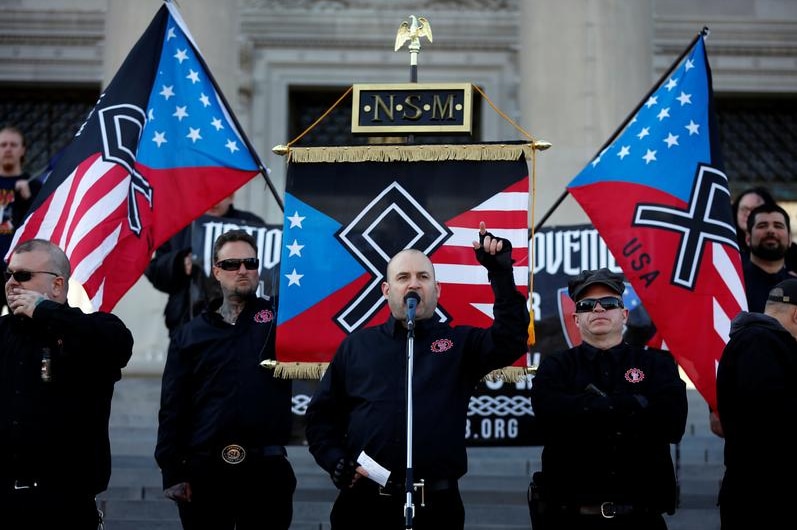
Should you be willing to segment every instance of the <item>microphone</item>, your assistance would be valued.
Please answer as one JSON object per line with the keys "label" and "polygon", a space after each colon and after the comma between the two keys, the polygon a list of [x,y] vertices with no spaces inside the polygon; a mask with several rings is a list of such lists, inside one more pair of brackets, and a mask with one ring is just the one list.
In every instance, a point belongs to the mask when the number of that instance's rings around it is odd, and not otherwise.
{"label": "microphone", "polygon": [[407,327],[414,327],[415,315],[417,304],[420,300],[420,297],[417,292],[412,291],[405,294],[404,301],[407,306]]}

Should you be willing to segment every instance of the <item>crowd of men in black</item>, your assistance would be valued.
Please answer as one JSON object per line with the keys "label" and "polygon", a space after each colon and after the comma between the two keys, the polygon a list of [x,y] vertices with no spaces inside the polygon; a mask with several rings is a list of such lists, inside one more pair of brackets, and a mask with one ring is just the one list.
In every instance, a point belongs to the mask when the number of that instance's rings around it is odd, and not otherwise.
{"label": "crowd of men in black", "polygon": [[[389,260],[381,290],[391,314],[383,324],[353,332],[340,345],[308,406],[306,434],[310,452],[339,491],[329,516],[332,530],[384,529],[463,530],[466,514],[458,483],[467,470],[464,430],[468,402],[478,382],[491,371],[511,364],[527,352],[529,310],[514,281],[512,244],[482,224],[474,228],[473,257],[484,269],[494,295],[494,322],[487,328],[440,323],[434,315],[442,292],[431,260],[419,250],[404,249]],[[175,501],[185,530],[269,528],[288,530],[292,520],[296,478],[285,449],[291,433],[291,382],[259,367],[262,361],[275,358],[277,298],[257,294],[260,267],[256,240],[241,229],[218,236],[213,249],[212,280],[217,297],[190,289],[198,268],[191,258],[190,240],[181,232],[156,253],[146,277],[171,296],[165,315],[171,338],[163,376],[155,458],[162,471],[165,496]],[[534,377],[530,397],[543,439],[542,465],[533,475],[528,495],[533,529],[667,529],[665,515],[676,511],[677,487],[670,447],[684,435],[687,415],[686,385],[671,354],[627,342],[624,337],[629,311],[623,304],[624,277],[607,269],[586,270],[570,280],[567,290],[576,307],[571,317],[583,340],[575,347],[545,356]],[[133,335],[115,315],[70,307],[67,298],[70,264],[62,249],[46,240],[29,240],[16,247],[4,265],[6,313],[0,320],[0,507],[12,527],[53,528],[62,525],[94,530],[102,523],[94,498],[107,488],[110,475],[109,415],[114,386],[132,354]],[[723,530],[760,526],[773,528],[787,519],[794,486],[785,486],[797,471],[797,453],[789,448],[790,418],[797,405],[792,383],[797,377],[797,277],[788,213],[762,188],[741,192],[732,206],[737,219],[748,307],[735,318],[718,370],[718,410],[712,412],[714,433],[724,437],[726,473],[718,496]],[[26,143],[17,128],[0,128],[0,179],[7,239],[38,188],[21,169]],[[409,340],[414,349],[412,381],[404,380]],[[414,433],[411,467],[407,465],[407,417]],[[222,216],[235,212],[231,197],[218,206]],[[418,405],[407,411],[408,394]]]}

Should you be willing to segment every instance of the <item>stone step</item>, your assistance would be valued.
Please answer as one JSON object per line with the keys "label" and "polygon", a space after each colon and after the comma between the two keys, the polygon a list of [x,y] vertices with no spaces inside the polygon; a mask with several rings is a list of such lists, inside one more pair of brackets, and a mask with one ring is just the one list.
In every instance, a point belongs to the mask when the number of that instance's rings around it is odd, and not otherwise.
{"label": "stone step", "polygon": [[[105,530],[181,530],[176,508],[170,501],[139,501],[117,506],[113,503],[103,506],[106,511]],[[527,506],[499,506],[467,505],[465,530],[528,530],[529,525]],[[693,508],[682,505],[674,515],[665,517],[670,530],[719,530],[719,517],[703,508]],[[294,520],[290,530],[329,530],[328,519],[331,502],[303,502],[294,503]],[[123,516],[126,510],[130,511],[127,516]],[[137,504],[146,504],[151,506],[144,507]]]}

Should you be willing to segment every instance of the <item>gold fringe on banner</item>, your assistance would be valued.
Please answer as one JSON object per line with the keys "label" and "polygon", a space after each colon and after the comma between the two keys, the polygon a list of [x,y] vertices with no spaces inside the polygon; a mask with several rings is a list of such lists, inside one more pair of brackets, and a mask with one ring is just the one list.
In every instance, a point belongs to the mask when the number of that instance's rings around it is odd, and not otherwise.
{"label": "gold fringe on banner", "polygon": [[529,159],[533,158],[534,144],[429,144],[423,145],[389,144],[383,145],[325,147],[293,147],[287,154],[288,162],[299,163],[381,162],[425,162],[448,161],[512,161],[520,159],[522,155]]}
{"label": "gold fringe on banner", "polygon": [[516,383],[524,379],[526,375],[536,372],[536,366],[524,367],[509,366],[492,371],[483,378],[484,381],[494,382],[495,381],[501,381],[511,383]]}
{"label": "gold fringe on banner", "polygon": [[283,379],[295,379],[318,380],[322,377],[327,368],[329,363],[325,362],[318,362],[314,363],[306,362],[285,362],[268,359],[259,364],[264,368],[274,370],[274,376]]}
{"label": "gold fringe on banner", "polygon": [[[327,368],[329,363],[288,362],[284,362],[272,360],[265,360],[259,364],[264,368],[273,370],[275,377],[286,379],[320,380]],[[494,370],[484,377],[483,380],[492,382],[499,381],[514,383],[521,381],[528,374],[536,372],[536,366],[524,367],[509,366],[500,369]]]}

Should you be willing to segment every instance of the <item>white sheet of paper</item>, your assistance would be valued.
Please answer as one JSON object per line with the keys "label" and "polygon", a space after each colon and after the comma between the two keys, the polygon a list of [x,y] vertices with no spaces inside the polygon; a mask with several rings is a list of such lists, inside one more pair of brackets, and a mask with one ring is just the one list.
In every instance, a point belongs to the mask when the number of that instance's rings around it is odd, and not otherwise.
{"label": "white sheet of paper", "polygon": [[368,478],[376,482],[382,486],[385,486],[391,472],[379,464],[363,451],[362,451],[358,457],[357,462],[359,464],[368,472]]}

